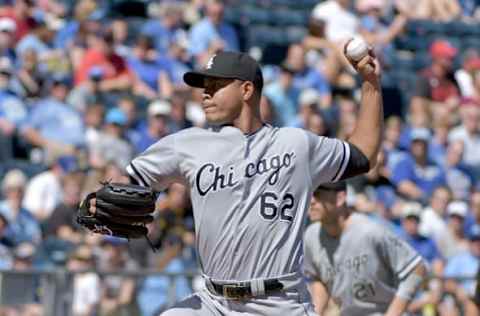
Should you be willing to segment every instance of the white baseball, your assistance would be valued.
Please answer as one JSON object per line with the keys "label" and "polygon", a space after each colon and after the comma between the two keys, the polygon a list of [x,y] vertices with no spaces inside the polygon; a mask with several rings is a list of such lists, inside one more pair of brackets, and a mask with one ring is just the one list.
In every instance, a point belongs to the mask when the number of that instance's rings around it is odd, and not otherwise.
{"label": "white baseball", "polygon": [[349,42],[346,48],[346,54],[350,59],[354,61],[358,61],[360,60],[368,54],[369,48],[368,44],[367,43],[362,37],[358,36],[356,36]]}

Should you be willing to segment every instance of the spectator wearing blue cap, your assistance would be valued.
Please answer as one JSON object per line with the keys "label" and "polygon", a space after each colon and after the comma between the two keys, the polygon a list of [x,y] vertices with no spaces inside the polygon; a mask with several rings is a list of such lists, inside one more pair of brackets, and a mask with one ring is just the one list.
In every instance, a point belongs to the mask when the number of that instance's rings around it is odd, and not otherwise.
{"label": "spectator wearing blue cap", "polygon": [[79,167],[77,158],[74,156],[67,156],[58,156],[54,159],[52,161],[48,170],[38,174],[30,180],[26,188],[22,204],[27,210],[31,212],[40,223],[42,223],[48,219],[56,207],[62,202],[63,194],[62,179],[69,174],[78,171]]}
{"label": "spectator wearing blue cap", "polygon": [[0,212],[4,217],[8,219],[8,224],[5,235],[15,246],[23,242],[27,242],[39,244],[41,240],[41,233],[38,221],[33,217],[31,213],[22,206],[22,200],[26,185],[27,185],[27,179],[24,173],[18,169],[12,169],[5,176],[2,183],[2,192],[5,200],[0,201]]}
{"label": "spectator wearing blue cap", "polygon": [[164,65],[157,62],[157,55],[154,49],[152,38],[140,34],[133,49],[133,54],[127,58],[128,65],[135,75],[134,93],[145,97],[148,99],[153,99],[159,97],[167,98],[171,96],[173,91],[173,87],[169,77],[169,69],[165,68]]}
{"label": "spectator wearing blue cap", "polygon": [[197,61],[201,65],[205,64],[210,55],[215,53],[220,50],[225,51],[239,51],[239,43],[237,34],[233,27],[224,21],[224,3],[220,0],[208,0],[206,6],[206,16],[201,20],[192,26],[190,33],[190,53],[193,55],[198,57]]}
{"label": "spectator wearing blue cap", "polygon": [[88,74],[88,78],[82,83],[74,87],[69,93],[66,99],[67,103],[73,106],[74,109],[81,113],[85,113],[88,105],[97,103],[104,104],[106,103],[108,99],[104,92],[100,89],[100,83],[103,79],[104,75],[104,70],[99,66],[94,66],[89,70]]}
{"label": "spectator wearing blue cap", "polygon": [[414,129],[411,133],[412,142],[410,148],[410,153],[404,157],[396,165],[392,173],[392,181],[396,186],[399,193],[410,199],[426,202],[428,198],[436,188],[445,184],[445,176],[442,169],[428,160],[427,151],[430,132],[426,129]]}
{"label": "spectator wearing blue cap", "polygon": [[171,45],[175,43],[180,34],[185,32],[180,27],[182,23],[182,15],[183,7],[177,2],[164,1],[160,3],[158,10],[158,19],[151,19],[144,24],[140,33],[151,37],[154,41],[155,50],[162,55],[166,55]]}
{"label": "spectator wearing blue cap", "polygon": [[141,135],[141,129],[144,127],[145,123],[140,107],[136,99],[135,99],[130,95],[125,95],[119,99],[117,103],[117,107],[124,112],[127,118],[127,122],[125,125],[125,136],[128,141],[133,145],[140,139]]}
{"label": "spectator wearing blue cap", "polygon": [[134,153],[133,148],[125,138],[125,127],[127,123],[127,117],[125,113],[118,108],[112,108],[106,114],[104,126],[97,143],[92,143],[89,148],[90,152],[90,164],[94,167],[104,167],[108,162],[112,161],[122,168],[126,167],[132,158]]}

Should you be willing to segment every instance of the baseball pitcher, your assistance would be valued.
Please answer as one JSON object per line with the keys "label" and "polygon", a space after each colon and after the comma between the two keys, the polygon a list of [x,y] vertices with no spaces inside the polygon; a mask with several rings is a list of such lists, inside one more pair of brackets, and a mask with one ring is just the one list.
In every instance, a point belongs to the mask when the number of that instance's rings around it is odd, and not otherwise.
{"label": "baseball pitcher", "polygon": [[341,315],[389,315],[402,315],[426,275],[426,268],[420,255],[407,244],[385,228],[361,213],[352,213],[345,203],[346,197],[346,186],[344,181],[320,185],[313,195],[310,212],[311,216],[320,219],[306,229],[304,244],[305,255],[304,260],[304,270],[310,284],[310,288],[317,313],[322,314],[330,297],[340,308]]}
{"label": "baseball pitcher", "polygon": [[[171,316],[200,315],[310,315],[314,313],[307,287],[301,274],[302,240],[307,212],[313,190],[322,183],[344,179],[367,171],[374,165],[380,143],[383,123],[383,111],[379,80],[380,68],[373,54],[366,56],[357,63],[352,63],[363,79],[361,108],[356,128],[349,142],[317,136],[304,130],[293,128],[275,128],[262,122],[259,107],[263,84],[263,77],[258,63],[245,53],[221,52],[212,57],[203,70],[189,72],[184,75],[184,82],[193,87],[203,89],[203,107],[210,129],[190,128],[163,138],[133,160],[126,169],[133,184],[118,190],[113,183],[98,196],[93,194],[84,202],[80,220],[93,231],[128,236],[125,232],[133,225],[136,235],[144,233],[142,223],[150,221],[149,208],[141,210],[140,215],[130,214],[130,222],[125,215],[120,223],[109,224],[117,218],[111,209],[120,210],[136,196],[136,184],[156,192],[166,189],[172,182],[182,182],[190,187],[195,222],[196,242],[200,266],[208,288],[181,301],[163,314]],[[117,197],[128,195],[122,201],[118,207]],[[112,190],[119,193],[112,198],[108,193]],[[148,203],[152,197],[141,192]],[[95,214],[102,214],[100,221]]]}

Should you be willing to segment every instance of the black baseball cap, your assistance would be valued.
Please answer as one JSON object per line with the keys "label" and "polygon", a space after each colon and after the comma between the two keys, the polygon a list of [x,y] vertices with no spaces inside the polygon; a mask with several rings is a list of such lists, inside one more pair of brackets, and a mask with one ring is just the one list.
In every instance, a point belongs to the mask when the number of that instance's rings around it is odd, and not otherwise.
{"label": "black baseball cap", "polygon": [[184,74],[183,79],[187,85],[198,88],[204,88],[204,82],[206,77],[233,79],[252,82],[257,90],[260,92],[263,87],[263,76],[259,65],[256,60],[245,53],[233,52],[219,52],[212,56],[203,70],[195,71],[191,71]]}

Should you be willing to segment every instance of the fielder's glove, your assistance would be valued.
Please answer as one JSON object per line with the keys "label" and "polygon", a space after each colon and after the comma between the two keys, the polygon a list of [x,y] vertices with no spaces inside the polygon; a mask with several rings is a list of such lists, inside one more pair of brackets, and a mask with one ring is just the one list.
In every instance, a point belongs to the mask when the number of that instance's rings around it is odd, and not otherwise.
{"label": "fielder's glove", "polygon": [[[113,183],[103,183],[103,187],[97,191],[91,193],[83,200],[77,213],[77,222],[91,231],[97,233],[131,239],[147,236],[148,230],[144,225],[153,221],[153,217],[151,214],[155,209],[156,195],[151,189],[136,185]],[[95,207],[96,211],[92,214],[89,210],[90,206],[90,201],[93,197],[96,201]]]}

